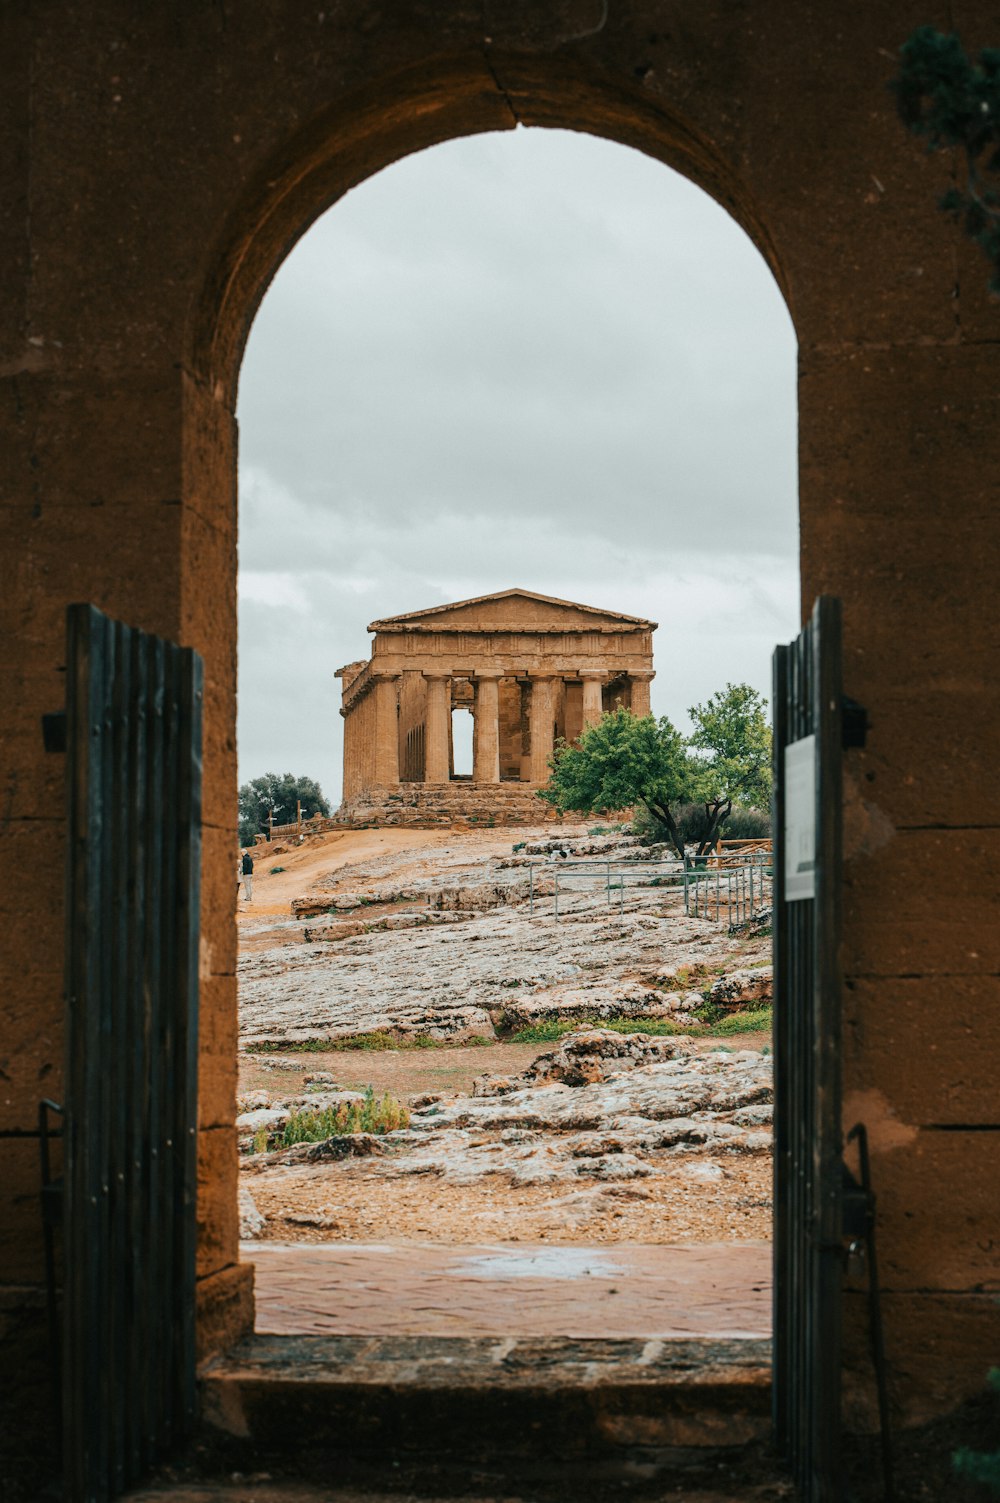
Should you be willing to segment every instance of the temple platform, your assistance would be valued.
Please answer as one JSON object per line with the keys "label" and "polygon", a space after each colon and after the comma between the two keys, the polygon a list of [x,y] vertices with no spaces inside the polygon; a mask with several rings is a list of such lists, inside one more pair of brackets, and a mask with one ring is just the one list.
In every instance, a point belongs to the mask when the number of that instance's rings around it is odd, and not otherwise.
{"label": "temple platform", "polygon": [[562,817],[537,795],[541,784],[515,781],[485,784],[459,778],[446,783],[402,783],[394,787],[368,789],[343,803],[331,819],[319,822],[319,828],[358,828],[388,826],[419,828],[447,827],[457,823],[475,827],[525,826],[548,822],[558,823]]}

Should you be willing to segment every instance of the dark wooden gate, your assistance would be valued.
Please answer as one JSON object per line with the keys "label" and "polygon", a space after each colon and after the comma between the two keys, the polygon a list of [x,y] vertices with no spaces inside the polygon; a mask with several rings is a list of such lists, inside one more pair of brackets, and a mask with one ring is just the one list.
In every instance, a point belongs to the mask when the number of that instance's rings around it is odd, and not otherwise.
{"label": "dark wooden gate", "polygon": [[101,1503],[127,1488],[188,1426],[193,1416],[197,1029],[201,773],[202,665],[197,653],[111,620],[92,606],[74,605],[68,610],[67,719],[69,838],[67,881],[67,1038],[62,1349],[64,1459],[67,1503]]}
{"label": "dark wooden gate", "polygon": [[821,596],[799,638],[774,653],[775,860],[774,873],[775,1055],[774,1393],[776,1440],[789,1462],[805,1503],[833,1503],[841,1498],[840,1436],[842,1232],[843,1188],[840,1067],[840,983],[839,962],[843,711],[841,676],[841,602]]}

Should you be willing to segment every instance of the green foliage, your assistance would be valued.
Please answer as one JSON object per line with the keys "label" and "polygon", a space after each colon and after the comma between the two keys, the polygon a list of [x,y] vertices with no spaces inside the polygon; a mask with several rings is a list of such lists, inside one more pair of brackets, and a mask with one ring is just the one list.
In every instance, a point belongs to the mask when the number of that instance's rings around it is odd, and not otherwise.
{"label": "green foliage", "polygon": [[683,855],[683,847],[672,828],[671,804],[691,797],[695,790],[695,769],[682,737],[667,718],[637,717],[621,706],[584,730],[578,742],[559,745],[553,758],[551,780],[539,796],[562,812],[605,813],[642,803],[667,829],[676,848]]}
{"label": "green foliage", "polygon": [[697,795],[704,804],[707,829],[697,845],[700,855],[715,845],[737,802],[749,809],[764,811],[769,807],[772,776],[771,730],[765,713],[767,702],[748,684],[730,684],[701,704],[688,709],[695,728],[688,742],[694,754],[697,771]]}
{"label": "green foliage", "polygon": [[714,1037],[724,1037],[736,1034],[772,1029],[773,1019],[773,1010],[769,1003],[758,1008],[732,1012],[712,1024],[710,1031]]}
{"label": "green foliage", "polygon": [[723,1014],[720,1009],[706,1005],[682,1021],[662,1018],[627,1017],[562,1019],[551,1016],[512,1034],[507,1041],[513,1043],[537,1043],[556,1042],[568,1033],[585,1028],[601,1028],[624,1034],[640,1033],[652,1036],[705,1035],[720,1037],[772,1029],[772,1010],[770,1004],[751,1010]]}
{"label": "green foliage", "polygon": [[536,1043],[557,1041],[565,1035],[580,1029],[601,1028],[624,1034],[639,1033],[658,1036],[676,1035],[684,1030],[670,1019],[629,1017],[562,1019],[550,1016],[511,1035],[507,1041],[513,1043]]}
{"label": "green foliage", "polygon": [[[963,1447],[954,1453],[953,1462],[956,1471],[976,1482],[988,1486],[993,1493],[1000,1493],[1000,1450],[989,1452],[979,1452]],[[1000,1368],[990,1369],[988,1377],[991,1386],[1000,1393]]]}
{"label": "green foliage", "polygon": [[726,688],[690,710],[695,729],[687,742],[667,718],[637,717],[621,706],[584,730],[578,742],[557,746],[549,784],[539,795],[562,812],[603,813],[638,805],[646,812],[636,818],[637,829],[652,828],[683,857],[685,842],[695,838],[679,824],[679,807],[693,808],[697,800],[705,817],[698,822],[700,855],[716,841],[738,802],[748,810],[768,809],[771,778],[771,732],[765,715],[766,701],[747,684],[727,684]]}
{"label": "green foliage", "polygon": [[397,1035],[387,1031],[375,1031],[334,1038],[317,1038],[269,1043],[259,1043],[246,1045],[247,1053],[324,1053],[354,1051],[378,1052],[390,1050],[423,1049],[448,1047],[446,1040],[425,1035]]}
{"label": "green foliage", "polygon": [[509,1036],[508,1042],[517,1043],[539,1043],[556,1041],[564,1035],[581,1026],[589,1026],[579,1022],[551,1017],[521,1029]]}
{"label": "green foliage", "polygon": [[[716,838],[737,839],[768,839],[771,835],[770,815],[761,810],[747,808],[735,804],[728,815],[721,819],[716,832]],[[674,811],[674,821],[685,845],[702,845],[710,835],[711,815],[703,803],[679,804]],[[640,810],[634,821],[633,828],[641,837],[663,840],[670,839],[665,829],[647,810]]]}
{"label": "green foliage", "polygon": [[727,800],[752,809],[767,810],[770,804],[772,759],[771,732],[766,715],[767,702],[750,685],[728,683],[725,689],[714,694],[702,705],[694,705],[688,710],[695,727],[688,743],[698,756],[703,778],[701,793],[702,798]]}
{"label": "green foliage", "polygon": [[980,51],[977,63],[969,58],[956,35],[925,26],[913,33],[900,50],[900,70],[891,83],[901,121],[912,134],[925,141],[929,152],[958,149],[964,157],[965,184],[951,188],[939,201],[939,206],[964,228],[965,233],[983,250],[992,265],[991,292],[1000,293],[1000,193],[983,176],[1000,172],[1000,48]]}
{"label": "green foliage", "polygon": [[[377,1098],[373,1086],[368,1086],[361,1102],[343,1103],[323,1109],[304,1109],[293,1111],[283,1129],[271,1137],[271,1143],[276,1149],[288,1148],[298,1143],[323,1141],[331,1137],[363,1132],[383,1134],[409,1125],[410,1111],[387,1091]],[[257,1134],[253,1146],[257,1152]]]}
{"label": "green foliage", "polygon": [[239,787],[239,838],[241,846],[252,846],[255,834],[267,831],[269,810],[273,810],[273,825],[291,824],[296,821],[297,801],[301,801],[304,815],[329,817],[330,807],[318,784],[310,778],[287,773],[282,775],[268,773]]}

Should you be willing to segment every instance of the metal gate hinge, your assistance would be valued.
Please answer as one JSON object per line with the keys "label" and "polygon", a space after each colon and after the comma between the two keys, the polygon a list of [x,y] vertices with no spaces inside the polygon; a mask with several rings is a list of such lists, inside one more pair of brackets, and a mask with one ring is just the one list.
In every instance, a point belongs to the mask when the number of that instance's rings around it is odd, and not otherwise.
{"label": "metal gate hinge", "polygon": [[849,696],[841,696],[842,725],[842,745],[844,749],[861,748],[865,747],[869,723],[867,709]]}
{"label": "metal gate hinge", "polygon": [[45,752],[58,754],[65,753],[67,749],[67,716],[65,711],[46,714],[41,717],[42,725],[43,741]]}

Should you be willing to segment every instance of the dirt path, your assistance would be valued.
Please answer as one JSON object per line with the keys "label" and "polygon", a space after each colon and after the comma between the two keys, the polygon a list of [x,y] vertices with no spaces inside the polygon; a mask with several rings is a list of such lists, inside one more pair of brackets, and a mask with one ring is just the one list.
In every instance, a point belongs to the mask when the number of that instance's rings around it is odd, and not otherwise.
{"label": "dirt path", "polygon": [[[330,1074],[338,1087],[363,1090],[370,1084],[378,1094],[387,1090],[407,1103],[428,1092],[449,1095],[469,1093],[476,1077],[485,1074],[518,1075],[541,1054],[555,1045],[546,1043],[490,1043],[481,1045],[423,1049],[355,1050],[286,1052],[277,1055],[244,1053],[239,1058],[239,1089],[241,1097],[258,1090],[292,1092],[304,1091],[308,1077],[317,1073]],[[699,1051],[725,1052],[736,1048],[758,1050],[770,1046],[770,1034],[760,1031],[731,1037],[728,1041],[710,1037],[692,1041]]]}
{"label": "dirt path", "polygon": [[[439,847],[454,843],[457,837],[448,831],[371,829],[340,831],[309,837],[297,848],[279,840],[255,847],[252,852],[255,864],[252,902],[245,902],[241,893],[237,906],[237,922],[241,929],[256,927],[259,920],[267,916],[288,917],[291,900],[304,894],[318,878],[348,864],[399,851],[422,847]],[[272,874],[275,866],[283,869]]]}

